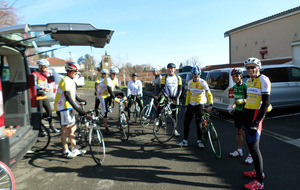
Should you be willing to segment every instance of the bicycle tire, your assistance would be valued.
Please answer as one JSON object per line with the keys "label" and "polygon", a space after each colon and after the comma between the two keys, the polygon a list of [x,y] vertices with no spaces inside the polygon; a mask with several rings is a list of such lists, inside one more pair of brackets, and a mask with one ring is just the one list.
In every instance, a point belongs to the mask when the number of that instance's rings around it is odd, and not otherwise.
{"label": "bicycle tire", "polygon": [[138,104],[136,102],[135,105],[135,123],[137,123],[140,113],[140,108]]}
{"label": "bicycle tire", "polygon": [[39,133],[38,138],[36,142],[32,147],[31,150],[35,152],[39,152],[45,150],[48,146],[50,143],[51,138],[50,134],[49,129],[44,126],[45,125],[41,123],[41,131]]}
{"label": "bicycle tire", "polygon": [[0,189],[6,189],[15,190],[15,181],[14,176],[12,172],[8,166],[4,163],[0,161]]}
{"label": "bicycle tire", "polygon": [[142,126],[143,127],[151,125],[150,124],[150,123],[154,123],[153,122],[156,117],[156,110],[151,106],[150,108],[150,105],[146,105],[143,109],[140,115],[140,122]]}
{"label": "bicycle tire", "polygon": [[99,126],[93,126],[90,128],[89,135],[89,146],[91,154],[93,159],[97,165],[101,165],[104,162],[105,158],[105,144],[104,139]]}
{"label": "bicycle tire", "polygon": [[126,141],[128,140],[130,133],[130,128],[128,120],[129,122],[129,120],[126,114],[122,111],[120,115],[120,119],[119,117],[120,123],[121,139],[121,140]]}
{"label": "bicycle tire", "polygon": [[212,150],[217,158],[221,158],[221,147],[218,135],[216,130],[212,122],[208,122],[208,134],[209,140]]}
{"label": "bicycle tire", "polygon": [[164,119],[162,119],[164,120],[159,122],[159,125],[153,125],[153,132],[155,137],[160,143],[164,143],[169,141],[174,135],[175,127],[176,122],[175,121],[171,115],[166,115]]}

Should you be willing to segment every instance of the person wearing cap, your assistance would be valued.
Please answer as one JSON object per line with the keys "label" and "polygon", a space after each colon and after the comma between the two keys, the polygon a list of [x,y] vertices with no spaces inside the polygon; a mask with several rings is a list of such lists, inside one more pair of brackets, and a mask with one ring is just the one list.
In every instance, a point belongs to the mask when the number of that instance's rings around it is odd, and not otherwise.
{"label": "person wearing cap", "polygon": [[154,101],[155,99],[154,103],[156,107],[160,101],[162,97],[162,94],[160,89],[161,87],[161,79],[162,77],[160,73],[160,68],[158,66],[154,66],[152,67],[151,68],[152,73],[154,77],[154,78],[152,82],[153,82],[154,90]]}
{"label": "person wearing cap", "polygon": [[42,117],[43,115],[43,108],[45,109],[46,113],[46,118],[49,124],[50,132],[57,133],[61,131],[57,129],[53,126],[52,119],[52,112],[49,101],[47,95],[47,93],[51,91],[51,90],[52,89],[48,88],[48,84],[54,82],[55,80],[51,70],[48,70],[49,62],[45,59],[39,59],[41,60],[37,61],[37,65],[39,66],[38,70],[36,70],[32,73],[34,76],[36,86],[37,94],[37,98],[36,96],[39,112],[40,110]]}
{"label": "person wearing cap", "polygon": [[[76,102],[76,100],[79,102],[83,102],[86,104],[85,100],[80,98],[76,93],[76,84],[74,80],[78,72],[79,68],[79,64],[72,62],[67,62],[65,66],[65,70],[67,71],[67,75],[60,81],[55,99],[55,109],[61,125],[61,139],[63,152],[62,153],[62,157],[67,158],[73,158],[79,155],[80,156],[85,154],[87,150],[80,150],[76,148],[75,132],[76,128],[76,124],[75,115],[73,110],[75,109],[81,116],[86,114],[84,110],[82,110]],[[71,151],[69,150],[68,146],[67,139],[69,139]]]}
{"label": "person wearing cap", "polygon": [[100,99],[99,101],[97,90],[101,82],[103,82],[103,80],[107,77],[108,73],[109,73],[107,69],[101,69],[101,76],[97,77],[95,81],[95,93],[94,91],[95,99],[95,105],[96,115],[100,114],[98,112],[99,105],[100,103]]}
{"label": "person wearing cap", "polygon": [[[142,95],[143,97],[142,82],[138,79],[138,75],[137,73],[133,73],[132,75],[132,79],[133,80],[129,81],[127,91],[127,98],[129,102],[128,103],[128,108],[130,108],[132,104],[133,96],[136,96],[136,100],[140,108],[141,111],[143,108]],[[128,116],[130,120],[130,109],[127,109],[128,113]]]}
{"label": "person wearing cap", "polygon": [[[118,103],[121,100],[116,97],[117,96],[119,96],[126,100],[126,97],[124,92],[120,90],[116,90],[119,88],[119,84],[117,76],[118,72],[119,74],[119,70],[117,67],[113,66],[109,69],[110,75],[103,80],[103,82],[101,82],[97,89],[98,97],[100,101],[103,114],[104,114],[103,121],[105,128],[105,134],[109,135],[111,133],[108,127],[107,119],[108,115],[108,107],[109,101],[113,100]],[[125,102],[124,101],[124,106],[127,107],[127,103]]]}
{"label": "person wearing cap", "polygon": [[[177,125],[178,121],[177,118],[179,102],[179,98],[182,92],[182,81],[181,77],[175,74],[176,69],[176,65],[174,63],[170,63],[167,65],[168,73],[169,74],[162,76],[161,81],[161,91],[159,92],[163,93],[164,96],[172,101],[173,101],[174,104],[171,105],[172,111],[172,117],[175,119],[176,123],[174,135],[177,137],[180,136],[180,135],[177,130]],[[158,109],[158,111],[157,118],[160,113],[161,113],[162,107],[163,106],[159,106]],[[160,105],[162,105],[164,98],[162,98],[160,102]],[[156,122],[154,123],[157,125],[160,123]]]}

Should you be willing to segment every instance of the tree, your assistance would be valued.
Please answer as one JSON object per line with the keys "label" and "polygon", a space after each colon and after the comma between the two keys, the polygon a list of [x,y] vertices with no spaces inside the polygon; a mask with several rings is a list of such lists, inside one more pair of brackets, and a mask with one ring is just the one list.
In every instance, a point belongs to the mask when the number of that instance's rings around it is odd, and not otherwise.
{"label": "tree", "polygon": [[183,66],[196,66],[196,65],[200,67],[201,67],[202,64],[198,58],[199,57],[192,57],[188,59],[187,59],[182,63],[180,64]]}
{"label": "tree", "polygon": [[20,19],[17,15],[16,13],[17,9],[14,6],[14,5],[16,2],[15,0],[10,6],[7,0],[0,0],[0,28],[1,28],[9,26],[16,25]]}

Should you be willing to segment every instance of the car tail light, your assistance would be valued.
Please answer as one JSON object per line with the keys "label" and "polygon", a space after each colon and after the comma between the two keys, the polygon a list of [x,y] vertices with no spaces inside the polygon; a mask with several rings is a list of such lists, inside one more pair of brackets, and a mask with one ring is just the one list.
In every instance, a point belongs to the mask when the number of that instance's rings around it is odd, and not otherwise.
{"label": "car tail light", "polygon": [[4,120],[5,122],[4,115],[4,111],[3,98],[2,87],[1,82],[1,78],[0,81],[0,128],[5,126]]}
{"label": "car tail light", "polygon": [[37,107],[37,99],[36,101],[37,94],[35,85],[34,76],[35,75],[31,74],[29,75],[28,76],[29,88],[30,92],[31,106],[32,107]]}
{"label": "car tail light", "polygon": [[229,97],[228,95],[229,98],[234,98],[233,92],[233,88],[230,88],[229,91],[229,95],[228,93]]}

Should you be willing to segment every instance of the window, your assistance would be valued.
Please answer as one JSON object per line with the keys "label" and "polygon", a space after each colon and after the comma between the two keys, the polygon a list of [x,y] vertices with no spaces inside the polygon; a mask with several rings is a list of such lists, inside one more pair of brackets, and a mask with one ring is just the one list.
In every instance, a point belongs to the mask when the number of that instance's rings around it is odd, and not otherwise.
{"label": "window", "polygon": [[206,80],[210,89],[225,90],[229,85],[229,73],[227,72],[210,72],[208,75]]}
{"label": "window", "polygon": [[298,68],[291,68],[292,78],[291,76],[291,81],[300,81],[300,69]]}
{"label": "window", "polygon": [[262,74],[267,75],[265,76],[269,77],[270,81],[273,82],[288,82],[289,80],[288,70],[285,68],[271,68],[269,69],[264,69],[262,72]]}

